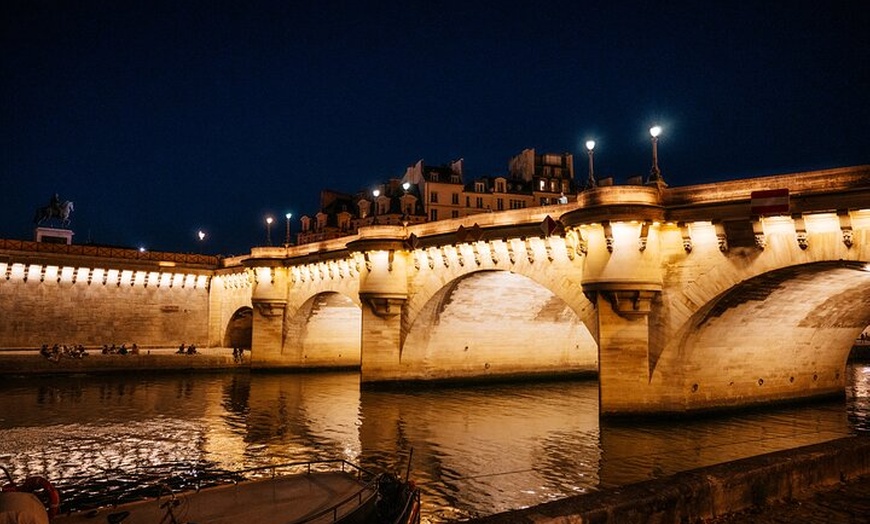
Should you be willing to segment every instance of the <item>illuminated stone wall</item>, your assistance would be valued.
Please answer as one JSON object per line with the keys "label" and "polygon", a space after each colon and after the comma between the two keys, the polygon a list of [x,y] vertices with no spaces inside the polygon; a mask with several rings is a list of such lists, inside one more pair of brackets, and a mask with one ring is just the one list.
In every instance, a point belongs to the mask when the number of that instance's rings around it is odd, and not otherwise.
{"label": "illuminated stone wall", "polygon": [[86,346],[118,345],[135,343],[144,347],[169,347],[184,343],[208,344],[208,323],[209,295],[207,275],[182,272],[166,272],[120,269],[123,264],[102,268],[44,263],[0,263],[0,348],[32,348],[47,344],[82,344]]}
{"label": "illuminated stone wall", "polygon": [[[870,166],[767,177],[680,188],[644,185],[609,186],[581,192],[572,204],[531,208],[407,226],[374,226],[347,238],[291,248],[255,248],[247,264],[255,274],[273,274],[254,284],[253,300],[260,313],[255,319],[254,360],[266,366],[301,365],[299,348],[355,346],[355,337],[335,337],[354,321],[323,301],[314,317],[310,306],[320,293],[340,292],[361,309],[360,354],[363,383],[415,380],[487,379],[599,370],[602,413],[703,410],[842,393],[844,364],[852,342],[870,320]],[[787,212],[760,217],[753,214],[752,192],[788,187],[792,199]]]}
{"label": "illuminated stone wall", "polygon": [[239,266],[241,256],[236,260],[228,260],[225,264],[231,268],[219,271],[210,279],[209,293],[208,322],[209,346],[224,346],[227,341],[227,329],[233,316],[241,309],[251,307],[252,280],[249,272]]}

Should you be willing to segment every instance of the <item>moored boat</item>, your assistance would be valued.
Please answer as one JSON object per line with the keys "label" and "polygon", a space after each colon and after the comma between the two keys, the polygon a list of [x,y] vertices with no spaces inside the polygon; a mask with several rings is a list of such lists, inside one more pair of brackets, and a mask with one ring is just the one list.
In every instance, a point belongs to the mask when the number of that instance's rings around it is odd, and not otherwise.
{"label": "moored boat", "polygon": [[[56,504],[45,506],[53,524],[89,524],[104,523],[117,524],[164,523],[168,524],[245,523],[281,524],[324,523],[358,524],[379,523],[413,524],[420,521],[420,494],[414,483],[389,474],[377,475],[349,462],[342,459],[285,464],[203,476],[201,480],[207,486],[185,490],[173,490],[165,483],[159,483],[145,499],[119,504],[106,504],[70,511]],[[46,493],[36,492],[44,498]]]}

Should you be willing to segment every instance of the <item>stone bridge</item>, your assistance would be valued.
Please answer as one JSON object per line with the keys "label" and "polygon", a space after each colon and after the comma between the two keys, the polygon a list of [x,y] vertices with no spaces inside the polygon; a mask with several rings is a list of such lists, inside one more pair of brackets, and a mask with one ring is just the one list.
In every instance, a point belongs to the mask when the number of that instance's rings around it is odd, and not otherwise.
{"label": "stone bridge", "polygon": [[620,414],[708,410],[843,394],[845,381],[844,368],[852,343],[870,322],[870,166],[855,167],[674,188],[660,186],[607,186],[584,191],[570,204],[491,213],[410,226],[365,227],[357,236],[288,248],[255,248],[242,263],[250,274],[253,306],[252,364],[255,369],[361,366],[362,384],[426,381],[466,381],[599,373],[601,413]]}
{"label": "stone bridge", "polygon": [[250,346],[253,370],[360,368],[362,384],[513,379],[598,374],[602,414],[701,411],[843,394],[845,363],[853,341],[870,322],[870,165],[682,187],[624,185],[587,189],[569,204],[490,213],[410,226],[378,226],[362,229],[358,235],[304,246],[254,248],[249,255],[232,259],[0,239],[0,349],[33,348],[45,343],[138,343],[140,347],[171,347],[183,342],[206,346]]}

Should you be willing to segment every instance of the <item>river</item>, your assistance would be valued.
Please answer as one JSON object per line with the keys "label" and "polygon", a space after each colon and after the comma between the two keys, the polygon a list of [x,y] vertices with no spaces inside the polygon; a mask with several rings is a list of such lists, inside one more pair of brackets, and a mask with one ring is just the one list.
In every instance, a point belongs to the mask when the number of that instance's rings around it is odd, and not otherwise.
{"label": "river", "polygon": [[423,489],[423,522],[434,523],[528,506],[571,495],[667,475],[675,472],[870,431],[870,364],[849,364],[846,399],[707,417],[655,421],[598,421],[597,381],[587,380],[380,391],[361,390],[357,373],[303,374],[253,374],[243,373],[0,378],[0,461],[18,480],[28,475],[41,475],[54,480],[67,503],[78,504],[92,492],[153,481],[154,476],[201,469],[234,469],[319,458],[344,458],[372,469],[404,473],[412,449],[411,475]]}

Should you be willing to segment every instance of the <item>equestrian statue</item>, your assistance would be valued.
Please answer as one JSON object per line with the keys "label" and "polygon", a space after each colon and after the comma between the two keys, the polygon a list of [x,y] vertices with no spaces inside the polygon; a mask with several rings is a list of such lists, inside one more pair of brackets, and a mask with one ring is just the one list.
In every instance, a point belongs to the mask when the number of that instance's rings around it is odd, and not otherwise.
{"label": "equestrian statue", "polygon": [[61,222],[61,227],[66,227],[70,222],[70,215],[74,208],[73,201],[61,201],[56,192],[50,199],[49,205],[37,208],[34,218],[34,222],[38,225],[53,218],[58,218]]}

